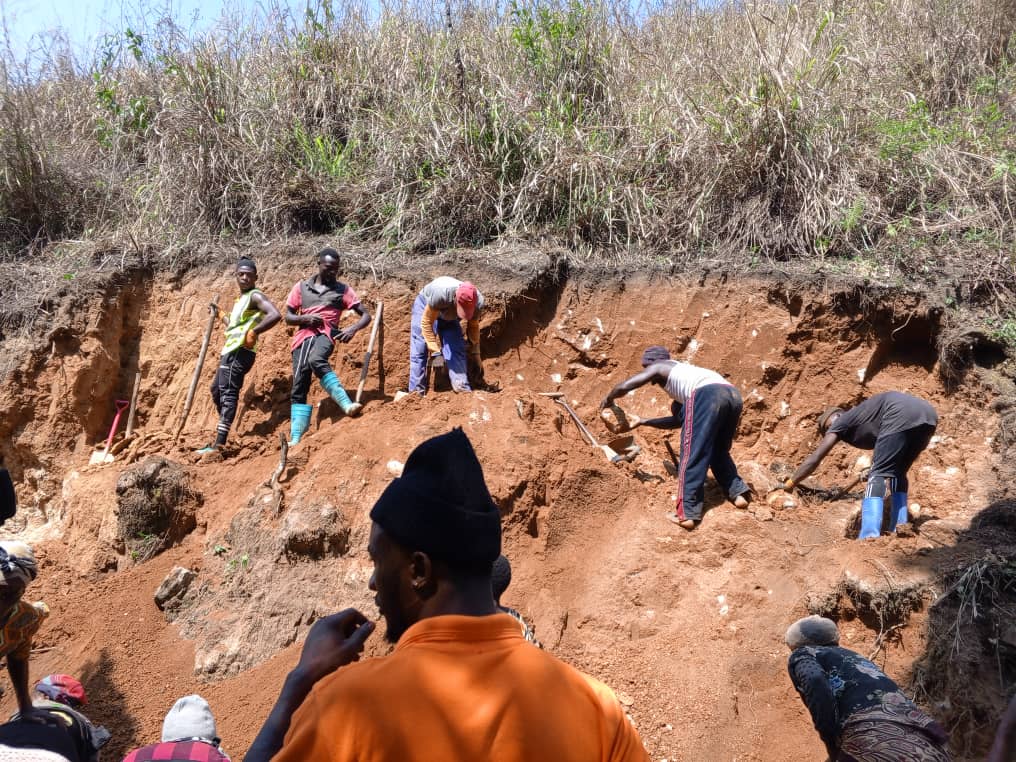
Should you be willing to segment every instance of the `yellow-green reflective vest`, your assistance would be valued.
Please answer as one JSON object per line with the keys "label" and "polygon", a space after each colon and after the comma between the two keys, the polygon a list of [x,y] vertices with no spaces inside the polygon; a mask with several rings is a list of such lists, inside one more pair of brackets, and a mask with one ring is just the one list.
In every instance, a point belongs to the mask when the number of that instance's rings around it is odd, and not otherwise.
{"label": "yellow-green reflective vest", "polygon": [[[262,293],[259,289],[254,288],[238,296],[231,312],[225,331],[225,343],[221,353],[223,356],[243,346],[244,339],[248,331],[260,322],[263,317],[263,313],[251,305],[252,296],[257,293]],[[256,344],[252,352],[257,350]]]}

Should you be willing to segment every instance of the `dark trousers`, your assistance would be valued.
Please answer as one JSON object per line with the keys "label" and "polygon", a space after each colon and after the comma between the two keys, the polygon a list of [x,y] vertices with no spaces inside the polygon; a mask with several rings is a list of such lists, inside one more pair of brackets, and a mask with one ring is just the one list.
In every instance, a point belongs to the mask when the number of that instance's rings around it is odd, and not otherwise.
{"label": "dark trousers", "polygon": [[866,493],[870,497],[884,497],[886,479],[890,481],[890,492],[908,492],[909,484],[907,473],[920,453],[927,447],[936,429],[934,425],[926,424],[899,432],[878,437],[875,444]]}
{"label": "dark trousers", "polygon": [[220,357],[220,364],[211,386],[211,395],[220,418],[217,428],[216,442],[219,446],[225,443],[237,412],[240,391],[246,375],[253,366],[256,356],[253,351],[241,347]]}
{"label": "dark trousers", "polygon": [[684,406],[684,418],[681,441],[677,515],[683,519],[702,520],[705,478],[709,469],[730,499],[749,491],[747,484],[739,477],[736,467],[729,453],[742,411],[743,403],[737,388],[724,384],[711,384],[695,390]]}
{"label": "dark trousers", "polygon": [[293,369],[293,382],[291,396],[291,402],[305,405],[312,380],[312,374],[320,379],[332,371],[329,361],[330,356],[334,348],[333,342],[326,336],[321,333],[302,342],[292,353]]}

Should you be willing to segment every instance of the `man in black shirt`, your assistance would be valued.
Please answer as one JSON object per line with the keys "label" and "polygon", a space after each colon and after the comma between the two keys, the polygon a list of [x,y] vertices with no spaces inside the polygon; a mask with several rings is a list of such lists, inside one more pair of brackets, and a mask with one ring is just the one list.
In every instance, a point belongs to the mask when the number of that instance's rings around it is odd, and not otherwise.
{"label": "man in black shirt", "polygon": [[788,490],[811,474],[836,443],[841,440],[857,448],[874,450],[864,499],[862,503],[862,519],[859,540],[880,535],[886,486],[888,480],[892,509],[892,529],[908,520],[907,511],[908,471],[919,454],[927,447],[939,421],[936,412],[928,402],[903,392],[885,392],[874,396],[847,411],[835,407],[827,409],[818,419],[818,426],[824,437],[814,452],[809,455],[785,485]]}

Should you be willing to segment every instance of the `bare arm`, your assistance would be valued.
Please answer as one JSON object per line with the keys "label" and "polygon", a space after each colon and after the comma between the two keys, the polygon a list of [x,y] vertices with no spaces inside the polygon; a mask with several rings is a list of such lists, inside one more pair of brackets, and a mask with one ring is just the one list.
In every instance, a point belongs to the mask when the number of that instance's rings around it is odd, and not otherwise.
{"label": "bare arm", "polygon": [[609,407],[613,400],[656,380],[665,382],[670,370],[668,365],[658,363],[648,367],[640,373],[635,375],[616,385],[606,396],[600,406],[601,410]]}
{"label": "bare arm", "polygon": [[324,322],[320,315],[312,314],[304,315],[297,312],[291,307],[287,305],[285,317],[285,323],[288,325],[302,327],[319,327],[323,326]]}
{"label": "bare arm", "polygon": [[805,460],[795,472],[789,481],[788,486],[793,486],[809,476],[817,467],[838,441],[838,434],[829,431],[824,437],[818,446]]}
{"label": "bare arm", "polygon": [[354,609],[347,609],[339,613],[323,618],[313,625],[305,642],[299,662],[286,679],[280,696],[245,757],[245,762],[269,762],[282,748],[294,714],[303,703],[316,683],[321,679],[343,666],[357,660],[375,625]]}
{"label": "bare arm", "polygon": [[28,683],[29,673],[29,662],[27,658],[16,657],[13,653],[8,655],[7,660],[9,673],[14,689],[19,711],[22,715],[31,714],[33,707],[31,700]]}
{"label": "bare arm", "polygon": [[278,310],[272,302],[262,293],[256,293],[252,295],[251,301],[254,306],[264,314],[263,318],[252,330],[257,334],[263,333],[277,324],[280,320],[281,316]]}
{"label": "bare arm", "polygon": [[338,335],[338,340],[345,343],[351,340],[357,332],[368,325],[371,320],[371,315],[363,306],[361,302],[350,308],[355,312],[360,315],[360,319],[353,325],[341,331]]}
{"label": "bare arm", "polygon": [[671,415],[648,419],[640,419],[634,422],[631,426],[632,429],[642,426],[647,426],[658,429],[667,430],[680,429],[683,425],[683,405],[677,401],[673,401],[671,405]]}

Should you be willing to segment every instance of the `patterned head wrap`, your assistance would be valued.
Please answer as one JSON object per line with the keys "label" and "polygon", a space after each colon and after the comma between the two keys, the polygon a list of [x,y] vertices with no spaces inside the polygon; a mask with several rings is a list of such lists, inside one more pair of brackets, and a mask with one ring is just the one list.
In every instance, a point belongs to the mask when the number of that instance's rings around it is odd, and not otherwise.
{"label": "patterned head wrap", "polygon": [[0,571],[3,575],[5,581],[21,580],[26,586],[37,577],[38,569],[37,564],[32,548],[23,542],[12,540],[0,541]]}

